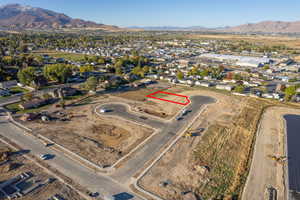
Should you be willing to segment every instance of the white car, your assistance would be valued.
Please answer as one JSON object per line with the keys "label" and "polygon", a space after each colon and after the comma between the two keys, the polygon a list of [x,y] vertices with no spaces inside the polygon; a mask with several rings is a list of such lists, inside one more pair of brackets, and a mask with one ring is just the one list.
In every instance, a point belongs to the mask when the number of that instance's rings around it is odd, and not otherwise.
{"label": "white car", "polygon": [[40,155],[40,157],[42,160],[46,160],[48,156],[46,155],[48,154],[44,154]]}
{"label": "white car", "polygon": [[188,112],[188,110],[187,109],[183,109],[182,111],[182,115],[186,115]]}
{"label": "white car", "polygon": [[103,113],[108,112],[108,109],[102,108],[101,110],[100,108],[100,113]]}

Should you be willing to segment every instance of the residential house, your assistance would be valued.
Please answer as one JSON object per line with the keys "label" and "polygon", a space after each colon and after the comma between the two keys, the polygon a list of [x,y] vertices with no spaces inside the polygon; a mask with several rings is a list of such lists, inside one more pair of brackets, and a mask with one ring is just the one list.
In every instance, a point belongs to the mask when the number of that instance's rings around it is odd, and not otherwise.
{"label": "residential house", "polygon": [[49,103],[49,100],[47,99],[40,99],[36,98],[30,101],[19,104],[19,107],[24,110],[27,109],[37,108],[47,104]]}
{"label": "residential house", "polygon": [[12,81],[8,81],[0,82],[0,88],[3,89],[9,89],[13,87],[17,86],[17,81],[15,80],[10,80]]}
{"label": "residential house", "polygon": [[231,85],[219,84],[217,86],[216,84],[216,89],[224,90],[231,91],[234,89],[234,86]]}

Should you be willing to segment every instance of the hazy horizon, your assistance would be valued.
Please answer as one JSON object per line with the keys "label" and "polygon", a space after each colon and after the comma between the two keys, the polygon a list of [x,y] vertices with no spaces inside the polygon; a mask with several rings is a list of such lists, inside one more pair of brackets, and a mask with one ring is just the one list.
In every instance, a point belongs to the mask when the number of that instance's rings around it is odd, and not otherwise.
{"label": "hazy horizon", "polygon": [[67,1],[62,2],[58,0],[47,0],[43,1],[39,0],[1,0],[0,6],[14,3],[47,9],[62,13],[74,18],[79,18],[105,24],[116,25],[122,27],[130,27],[134,26],[147,27],[160,27],[165,26],[180,27],[201,26],[211,28],[217,27],[232,26],[248,23],[255,23],[263,21],[295,21],[300,20],[300,15],[298,11],[300,10],[300,4],[295,0],[290,0],[279,2],[275,2],[268,0],[263,1],[256,0],[252,1],[240,0],[229,0],[225,2],[218,0],[189,0],[182,2],[179,0],[166,0],[162,2],[155,0],[148,2],[144,2],[136,0],[129,0],[125,1],[117,0],[88,0],[83,2],[79,0]]}

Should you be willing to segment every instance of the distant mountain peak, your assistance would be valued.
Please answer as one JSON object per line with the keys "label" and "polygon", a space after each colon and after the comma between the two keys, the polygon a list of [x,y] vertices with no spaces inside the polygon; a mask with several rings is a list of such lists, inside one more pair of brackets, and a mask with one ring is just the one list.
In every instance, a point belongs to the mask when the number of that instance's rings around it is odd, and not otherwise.
{"label": "distant mountain peak", "polygon": [[4,5],[0,7],[1,8],[14,8],[21,11],[26,11],[34,9],[34,8],[28,5],[14,4],[6,4],[8,5]]}
{"label": "distant mountain peak", "polygon": [[267,20],[269,21],[263,21],[256,23],[248,23],[241,25],[227,28],[226,31],[231,32],[250,33],[300,33],[300,21],[287,22],[283,21],[273,21]]}
{"label": "distant mountain peak", "polygon": [[94,22],[82,20],[83,19],[74,19],[62,13],[58,13],[53,11],[41,8],[38,8],[26,5],[14,4],[9,4],[0,6],[0,27],[6,28],[10,28],[15,29],[13,28],[24,29],[49,29],[72,28],[81,28],[85,29],[87,28],[117,31],[119,28],[115,26],[111,26],[102,24],[98,24]]}

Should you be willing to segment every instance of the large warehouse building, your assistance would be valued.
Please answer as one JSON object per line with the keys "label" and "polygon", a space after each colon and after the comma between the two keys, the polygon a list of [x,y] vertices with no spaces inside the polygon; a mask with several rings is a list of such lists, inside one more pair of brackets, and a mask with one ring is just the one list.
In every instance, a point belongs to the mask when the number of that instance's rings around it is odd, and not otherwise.
{"label": "large warehouse building", "polygon": [[224,62],[234,62],[236,65],[246,67],[259,67],[264,65],[265,64],[269,64],[271,61],[271,59],[262,57],[257,57],[243,56],[227,55],[219,54],[205,53],[207,54],[202,54],[198,57],[208,58],[218,60]]}

